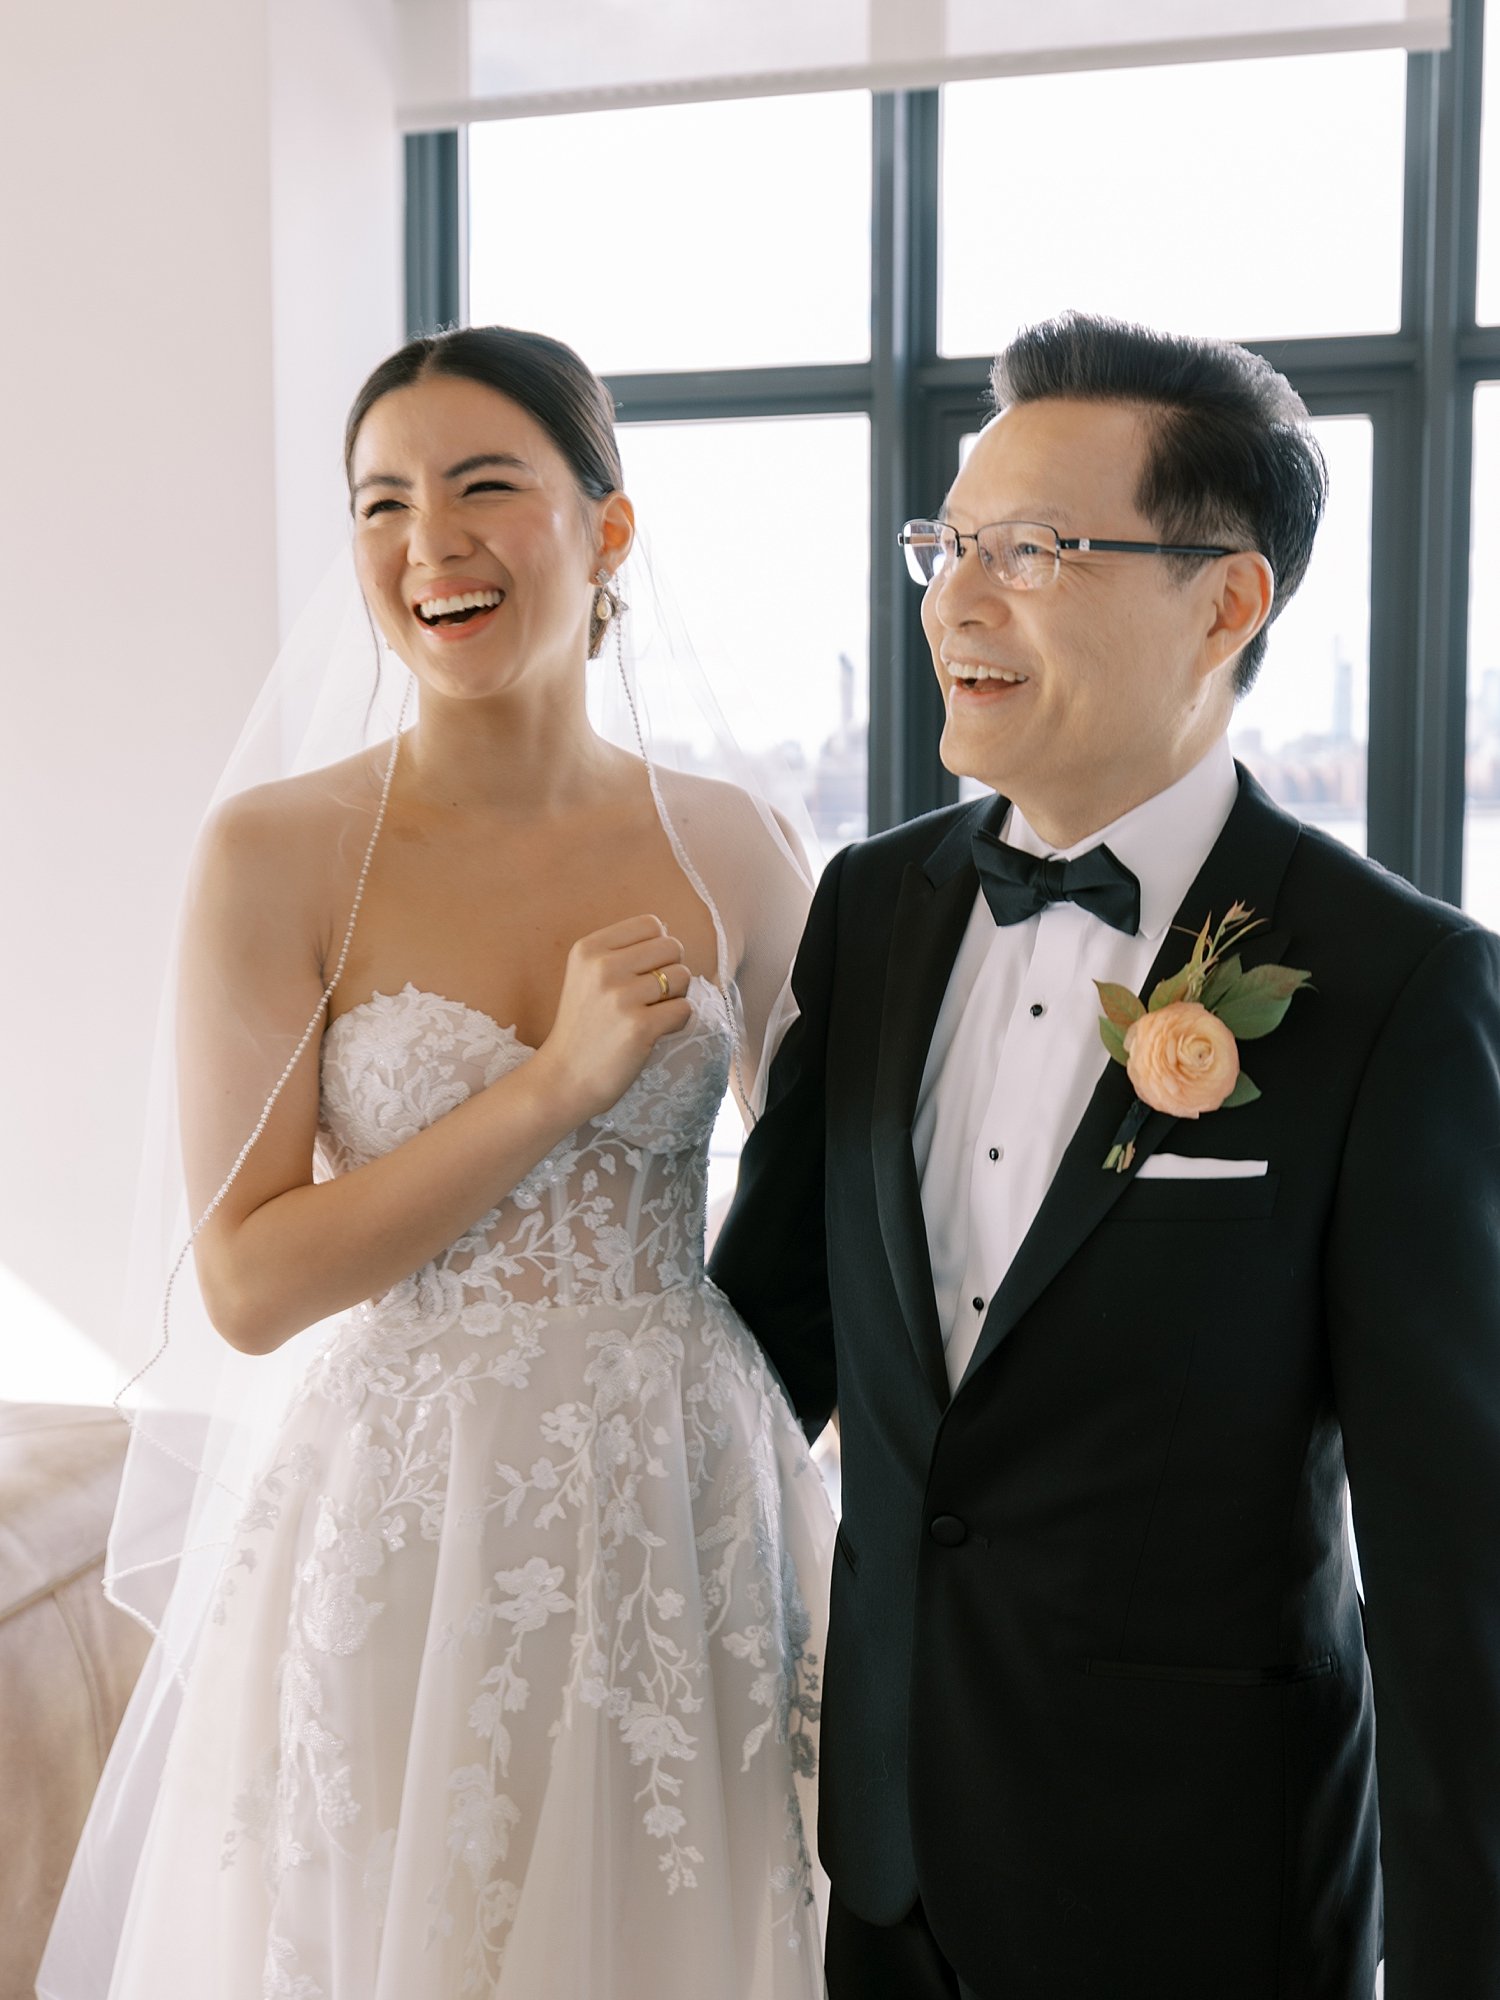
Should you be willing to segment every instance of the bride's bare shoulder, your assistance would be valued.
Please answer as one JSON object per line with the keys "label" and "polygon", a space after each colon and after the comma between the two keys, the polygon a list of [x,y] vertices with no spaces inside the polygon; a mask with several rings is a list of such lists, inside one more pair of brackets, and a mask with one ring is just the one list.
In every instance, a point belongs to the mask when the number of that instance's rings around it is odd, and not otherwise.
{"label": "bride's bare shoulder", "polygon": [[201,883],[207,877],[221,887],[277,892],[278,901],[323,900],[331,878],[346,872],[349,852],[373,828],[386,764],[386,746],[378,746],[329,766],[248,788],[219,803],[206,819],[195,850],[195,874]]}
{"label": "bride's bare shoulder", "polygon": [[[783,845],[800,862],[806,861],[802,842],[789,819],[773,806],[752,797],[745,789],[729,781],[660,765],[657,773],[669,814],[678,821],[685,836],[693,828],[744,843],[751,853]],[[779,831],[780,841],[774,840],[767,818],[768,813]]]}

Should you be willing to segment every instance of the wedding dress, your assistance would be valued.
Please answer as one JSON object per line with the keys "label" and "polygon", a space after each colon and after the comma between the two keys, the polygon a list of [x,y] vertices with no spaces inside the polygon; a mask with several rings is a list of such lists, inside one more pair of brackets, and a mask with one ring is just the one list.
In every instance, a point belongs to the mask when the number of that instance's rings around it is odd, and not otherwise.
{"label": "wedding dress", "polygon": [[[807,1782],[813,1774],[832,1515],[799,1429],[750,1334],[703,1273],[707,1153],[734,1046],[722,981],[692,980],[690,1025],[664,1041],[613,1110],[582,1125],[446,1252],[384,1295],[349,1312],[311,1363],[232,1541],[162,1775],[109,1992],[111,2000],[799,2000],[823,1994]],[[387,1152],[535,1053],[483,1012],[409,984],[339,1015],[322,1038],[318,1175],[330,1177]]]}

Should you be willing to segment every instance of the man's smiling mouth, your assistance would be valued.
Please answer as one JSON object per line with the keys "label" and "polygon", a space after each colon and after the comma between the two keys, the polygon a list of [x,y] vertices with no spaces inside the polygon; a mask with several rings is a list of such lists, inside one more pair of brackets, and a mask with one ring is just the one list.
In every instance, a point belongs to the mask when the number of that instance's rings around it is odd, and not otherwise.
{"label": "man's smiling mouth", "polygon": [[956,684],[970,690],[995,684],[1010,686],[1026,684],[1028,677],[1010,670],[980,665],[956,664],[948,668],[949,674]]}

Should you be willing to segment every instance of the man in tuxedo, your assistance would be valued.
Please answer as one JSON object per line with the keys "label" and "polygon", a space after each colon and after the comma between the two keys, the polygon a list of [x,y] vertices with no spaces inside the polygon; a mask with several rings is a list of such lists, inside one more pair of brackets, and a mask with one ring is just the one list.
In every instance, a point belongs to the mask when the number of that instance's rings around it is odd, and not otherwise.
{"label": "man in tuxedo", "polygon": [[[801,1015],[783,1043],[712,1268],[765,1346],[810,1434],[839,1409],[844,1493],[824,1691],[819,1848],[834,1888],[826,1959],[831,2000],[1369,2000],[1384,1936],[1388,2000],[1492,2000],[1500,1991],[1500,940],[1280,811],[1229,754],[1227,726],[1310,556],[1326,482],[1303,406],[1283,379],[1242,349],[1072,315],[1023,332],[994,366],[996,408],[935,521],[905,531],[946,716],[943,760],[991,791],[844,850],[823,876],[793,977]],[[1260,1094],[1203,1110],[1201,1072],[1178,1075],[1177,1116],[1105,1050],[1098,981],[1147,999],[1237,903],[1255,915],[1239,969],[1281,964],[1311,975],[1269,1033],[1242,1012],[1244,1064]],[[1346,1523],[1346,1471],[1366,1598],[1362,1617]]]}

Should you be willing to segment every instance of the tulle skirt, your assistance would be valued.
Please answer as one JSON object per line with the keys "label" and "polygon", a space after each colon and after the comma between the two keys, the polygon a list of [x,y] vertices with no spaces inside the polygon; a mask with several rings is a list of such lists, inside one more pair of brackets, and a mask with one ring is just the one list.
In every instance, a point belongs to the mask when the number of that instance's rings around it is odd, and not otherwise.
{"label": "tulle skirt", "polygon": [[[107,1989],[109,2000],[801,2000],[823,1994],[811,1803],[833,1516],[803,1438],[751,1337],[713,1286],[703,1281],[620,1304],[463,1307],[435,1323],[387,1325],[368,1307],[343,1327],[309,1370],[229,1554],[167,1750]],[[66,1940],[58,1935],[38,1993],[83,2000],[65,1975]]]}

